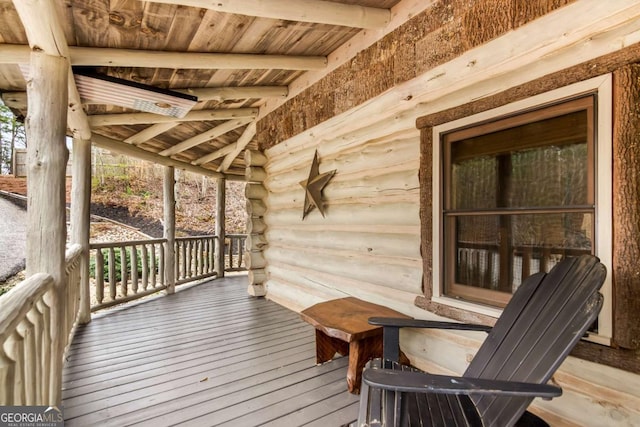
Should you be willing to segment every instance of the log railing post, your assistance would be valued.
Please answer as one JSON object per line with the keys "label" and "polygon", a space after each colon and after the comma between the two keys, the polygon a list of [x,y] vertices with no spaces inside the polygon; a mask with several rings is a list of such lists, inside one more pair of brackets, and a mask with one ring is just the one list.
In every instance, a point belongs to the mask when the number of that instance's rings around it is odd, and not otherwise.
{"label": "log railing post", "polygon": [[72,185],[71,208],[71,242],[79,245],[83,248],[80,263],[80,305],[79,322],[83,324],[89,323],[91,319],[90,308],[89,259],[90,221],[91,177],[91,142],[74,137],[72,156]]}
{"label": "log railing post", "polygon": [[65,172],[68,156],[65,139],[67,127],[68,74],[69,66],[66,58],[49,55],[41,51],[32,51],[30,74],[27,86],[29,103],[29,109],[26,121],[26,130],[28,142],[28,217],[26,259],[26,276],[45,271],[54,278],[51,327],[52,353],[50,364],[49,405],[59,405],[61,401],[62,367],[65,342],[63,329],[66,316],[65,285],[65,243],[66,239]]}
{"label": "log railing post", "polygon": [[164,249],[164,277],[167,293],[171,294],[175,292],[175,285],[176,279],[175,275],[176,269],[175,244],[175,171],[173,166],[165,166],[164,171],[164,183],[163,187],[164,201],[164,237],[166,241]]}
{"label": "log railing post", "polygon": [[216,206],[215,228],[215,232],[218,243],[215,249],[215,267],[218,277],[224,277],[225,273],[225,225],[226,185],[226,180],[220,177],[217,181]]}

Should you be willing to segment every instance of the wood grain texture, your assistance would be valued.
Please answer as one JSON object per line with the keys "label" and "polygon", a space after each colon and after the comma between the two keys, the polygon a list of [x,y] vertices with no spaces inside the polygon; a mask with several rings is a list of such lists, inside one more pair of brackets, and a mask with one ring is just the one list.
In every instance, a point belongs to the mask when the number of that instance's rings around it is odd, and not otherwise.
{"label": "wood grain texture", "polygon": [[90,294],[89,271],[90,213],[91,185],[91,141],[73,139],[72,164],[73,169],[72,174],[71,223],[71,241],[82,246],[83,250],[83,257],[81,263],[80,306],[80,323],[90,323]]}
{"label": "wood grain texture", "polygon": [[[332,426],[349,423],[357,418],[357,397],[347,394],[345,382],[347,358],[341,358],[320,366],[315,366],[314,329],[299,319],[298,315],[264,299],[246,297],[246,276],[242,275],[213,281],[178,291],[173,296],[157,298],[119,309],[107,315],[96,316],[91,324],[81,328],[73,344],[65,370],[64,385],[65,424],[71,426],[103,425],[107,426],[136,425],[254,425],[256,420],[277,425],[299,425],[311,422]],[[280,420],[293,414],[300,418],[293,424]],[[125,337],[121,331],[136,325]]]}
{"label": "wood grain texture", "polygon": [[380,326],[375,326],[368,323],[368,317],[396,317],[409,318],[403,314],[389,308],[351,297],[347,297],[317,304],[304,310],[300,314],[303,319],[322,331],[328,336],[337,338],[348,343],[372,336],[381,336],[382,330]]}
{"label": "wood grain texture", "polygon": [[302,319],[316,327],[316,358],[318,364],[332,359],[336,353],[344,356],[349,354],[349,365],[346,378],[349,392],[357,394],[360,392],[362,370],[369,359],[382,356],[382,327],[369,324],[367,320],[371,317],[385,317],[410,318],[403,314],[382,306],[351,297],[347,297],[319,303],[302,311],[300,315]]}
{"label": "wood grain texture", "polygon": [[613,273],[615,282],[614,289],[614,343],[623,348],[636,350],[640,349],[640,266],[637,262],[640,258],[640,207],[637,202],[640,198],[640,142],[637,137],[640,130],[640,65],[633,64],[621,68],[614,73],[614,98],[615,114],[613,134],[613,151],[614,161],[613,172],[614,260]]}
{"label": "wood grain texture", "polygon": [[[33,214],[28,216],[27,225],[26,260],[26,271],[28,276],[41,272],[46,272],[54,278],[53,300],[51,320],[52,326],[51,340],[56,346],[50,363],[51,387],[49,393],[50,405],[60,404],[60,381],[62,370],[62,362],[61,357],[65,344],[64,320],[66,303],[64,299],[66,223],[65,217],[59,213],[65,211],[65,170],[69,155],[65,142],[67,124],[66,119],[68,87],[68,63],[65,58],[52,56],[39,52],[33,52],[31,60],[31,78],[28,88],[29,98],[33,100],[26,123],[26,133],[28,140],[32,142],[28,147],[27,155],[28,181],[28,195],[27,210]],[[42,257],[40,251],[47,255]]]}

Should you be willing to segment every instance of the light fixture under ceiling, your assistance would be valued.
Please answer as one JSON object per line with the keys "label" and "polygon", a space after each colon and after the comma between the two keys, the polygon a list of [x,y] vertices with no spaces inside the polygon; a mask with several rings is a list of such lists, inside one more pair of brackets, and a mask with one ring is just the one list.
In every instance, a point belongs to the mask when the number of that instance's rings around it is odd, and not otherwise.
{"label": "light fixture under ceiling", "polygon": [[74,68],[74,76],[79,94],[83,102],[101,103],[130,108],[142,111],[180,118],[184,117],[199,100],[195,96],[151,86],[101,74],[87,70]]}

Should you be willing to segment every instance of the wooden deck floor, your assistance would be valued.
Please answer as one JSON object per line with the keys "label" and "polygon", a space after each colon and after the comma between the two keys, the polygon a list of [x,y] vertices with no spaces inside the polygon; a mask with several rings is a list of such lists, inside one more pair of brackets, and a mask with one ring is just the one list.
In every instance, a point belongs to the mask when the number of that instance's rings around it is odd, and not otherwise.
{"label": "wooden deck floor", "polygon": [[358,398],[346,392],[346,357],[315,367],[314,331],[311,326],[301,321],[298,315],[270,301],[250,297],[246,293],[247,276],[235,276],[184,289],[171,296],[157,298],[97,316],[91,323],[77,332],[65,365],[63,399],[66,426],[75,426],[214,426],[339,426],[356,420]]}

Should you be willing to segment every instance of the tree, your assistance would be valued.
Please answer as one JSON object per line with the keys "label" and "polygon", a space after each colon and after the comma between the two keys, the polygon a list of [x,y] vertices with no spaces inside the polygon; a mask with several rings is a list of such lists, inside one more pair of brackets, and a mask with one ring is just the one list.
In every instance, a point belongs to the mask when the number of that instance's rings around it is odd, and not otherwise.
{"label": "tree", "polygon": [[16,148],[26,148],[27,143],[25,129],[23,123],[19,122],[8,107],[0,103],[0,174],[9,174],[13,173],[13,164],[12,159]]}

